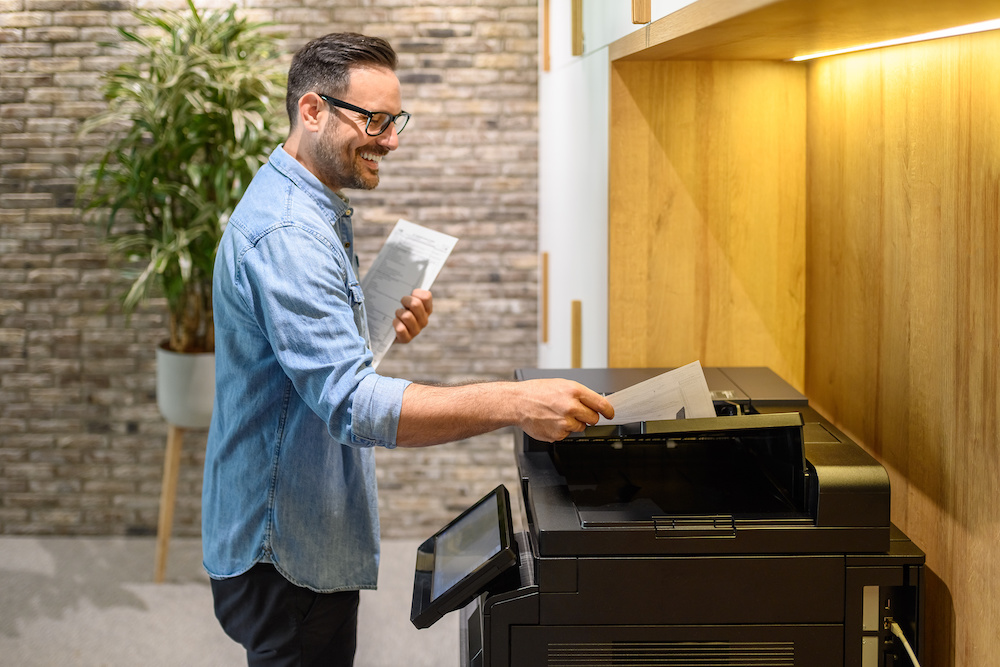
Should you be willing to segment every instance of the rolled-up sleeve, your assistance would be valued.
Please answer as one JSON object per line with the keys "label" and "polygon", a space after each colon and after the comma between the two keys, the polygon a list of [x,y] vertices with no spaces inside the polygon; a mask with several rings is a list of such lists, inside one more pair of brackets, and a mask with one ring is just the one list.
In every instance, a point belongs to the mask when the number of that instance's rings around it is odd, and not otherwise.
{"label": "rolled-up sleeve", "polygon": [[[372,355],[358,321],[364,319],[363,294],[345,257],[335,244],[321,235],[292,226],[277,226],[256,240],[253,251],[245,252],[242,259],[243,294],[248,309],[257,325],[264,334],[283,373],[292,383],[296,395],[326,426],[330,435],[343,444],[366,447],[375,446],[394,447],[402,397],[408,381],[378,376],[371,367]],[[289,406],[289,418],[294,420],[297,410]]]}
{"label": "rolled-up sleeve", "polygon": [[367,446],[380,446],[391,448],[396,447],[396,438],[403,393],[410,381],[402,379],[382,376],[372,373],[362,378],[354,394],[352,407],[353,421],[352,436],[356,445]]}

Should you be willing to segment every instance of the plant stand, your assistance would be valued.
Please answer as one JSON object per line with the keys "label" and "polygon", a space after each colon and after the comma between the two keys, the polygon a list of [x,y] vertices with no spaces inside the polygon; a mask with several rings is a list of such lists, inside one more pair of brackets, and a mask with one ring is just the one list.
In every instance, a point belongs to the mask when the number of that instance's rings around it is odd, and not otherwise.
{"label": "plant stand", "polygon": [[172,531],[173,519],[184,431],[181,427],[169,425],[164,463],[164,471],[161,492],[155,558],[154,579],[155,583],[162,583],[164,579],[170,538]]}
{"label": "plant stand", "polygon": [[157,369],[156,383],[158,408],[168,424],[168,432],[161,492],[155,558],[154,581],[159,584],[164,580],[168,550],[172,529],[183,439],[186,430],[207,428],[210,424],[214,397],[215,380],[214,375],[214,353],[178,353],[168,350],[165,343],[156,348]]}

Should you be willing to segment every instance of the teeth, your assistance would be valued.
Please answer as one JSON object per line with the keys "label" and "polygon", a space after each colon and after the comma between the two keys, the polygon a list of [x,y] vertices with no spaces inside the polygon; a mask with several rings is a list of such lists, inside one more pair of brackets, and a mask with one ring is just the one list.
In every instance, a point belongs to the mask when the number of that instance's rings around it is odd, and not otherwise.
{"label": "teeth", "polygon": [[361,157],[367,160],[373,161],[379,164],[383,157],[382,155],[369,153],[361,153]]}

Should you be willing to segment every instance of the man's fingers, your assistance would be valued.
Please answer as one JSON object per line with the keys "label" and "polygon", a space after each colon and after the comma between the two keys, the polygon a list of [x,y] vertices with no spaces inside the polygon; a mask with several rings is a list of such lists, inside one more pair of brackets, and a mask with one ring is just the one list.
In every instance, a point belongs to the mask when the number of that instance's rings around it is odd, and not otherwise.
{"label": "man's fingers", "polygon": [[433,313],[433,297],[430,291],[418,288],[413,290],[409,298],[419,300],[422,304],[424,310],[428,316]]}
{"label": "man's fingers", "polygon": [[411,311],[401,308],[396,311],[396,317],[393,324],[397,337],[397,341],[404,343],[408,342],[417,336],[423,328],[417,321]]}
{"label": "man's fingers", "polygon": [[412,297],[402,297],[401,302],[404,307],[396,310],[396,317],[403,321],[408,321],[407,328],[412,328],[411,323],[417,325],[421,328],[427,325],[429,319],[429,315],[425,309],[423,302]]}
{"label": "man's fingers", "polygon": [[393,324],[394,329],[396,333],[396,341],[400,343],[406,343],[413,339],[414,335],[410,333],[405,324],[397,317]]}
{"label": "man's fingers", "polygon": [[595,424],[599,421],[600,415],[592,409],[581,403],[579,411],[574,415],[575,419],[581,423],[585,427]]}
{"label": "man's fingers", "polygon": [[428,324],[430,315],[433,309],[432,293],[427,290],[416,289],[409,295],[403,297],[400,301],[403,307],[396,310],[393,325],[396,332],[396,338],[397,342],[405,343],[410,341],[420,333]]}
{"label": "man's fingers", "polygon": [[[396,320],[403,324],[405,328],[415,335],[417,333],[421,330],[422,326],[418,317],[412,311],[405,308],[400,308],[395,311]],[[426,318],[424,322],[426,324]]]}
{"label": "man's fingers", "polygon": [[595,420],[591,423],[596,423],[596,412],[608,419],[614,418],[614,408],[607,398],[595,392],[589,391],[580,397],[581,403],[591,410],[595,412]]}

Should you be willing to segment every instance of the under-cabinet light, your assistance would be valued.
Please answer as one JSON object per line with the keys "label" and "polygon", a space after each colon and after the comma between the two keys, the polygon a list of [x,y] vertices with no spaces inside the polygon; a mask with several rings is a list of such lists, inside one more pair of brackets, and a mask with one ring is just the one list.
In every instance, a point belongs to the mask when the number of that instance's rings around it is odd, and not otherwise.
{"label": "under-cabinet light", "polygon": [[793,57],[791,61],[802,61],[852,52],[886,47],[915,42],[931,40],[960,35],[987,31],[996,29],[1000,29],[1000,18],[977,23],[951,28],[900,38],[835,50]]}

